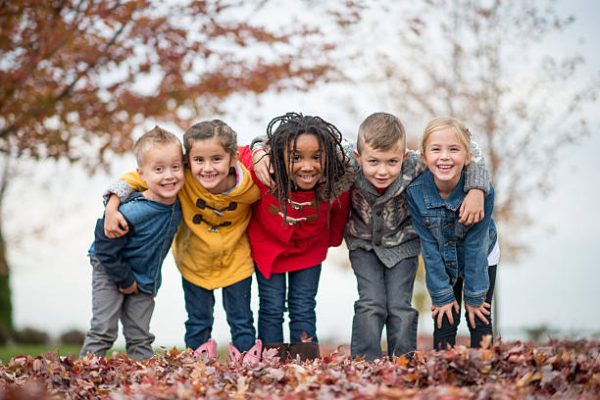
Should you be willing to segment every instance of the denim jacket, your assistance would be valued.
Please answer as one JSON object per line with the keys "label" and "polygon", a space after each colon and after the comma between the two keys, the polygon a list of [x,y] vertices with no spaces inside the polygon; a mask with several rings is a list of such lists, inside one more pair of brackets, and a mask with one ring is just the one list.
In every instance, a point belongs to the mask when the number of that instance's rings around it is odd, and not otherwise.
{"label": "denim jacket", "polygon": [[89,250],[89,256],[97,259],[104,268],[109,277],[120,288],[127,288],[136,281],[140,292],[155,295],[161,284],[161,269],[163,261],[169,251],[174,236],[181,220],[181,208],[178,200],[172,205],[167,205],[147,199],[140,193],[136,192],[132,194],[120,205],[119,210],[128,222],[129,231],[125,236],[115,239],[108,239],[104,233],[104,217],[97,220],[95,231],[95,240]]}
{"label": "denim jacket", "polygon": [[458,277],[464,278],[464,298],[466,303],[476,307],[482,305],[489,287],[487,256],[496,243],[497,235],[495,224],[492,217],[494,198],[494,191],[492,185],[485,198],[484,219],[477,224],[466,226],[458,222],[458,211],[464,199],[464,171],[459,182],[447,199],[441,198],[434,181],[433,173],[426,171],[415,180],[407,189],[408,208],[411,214],[413,226],[420,238],[421,248],[426,270],[426,283],[434,306],[441,306],[455,301],[453,287]]}

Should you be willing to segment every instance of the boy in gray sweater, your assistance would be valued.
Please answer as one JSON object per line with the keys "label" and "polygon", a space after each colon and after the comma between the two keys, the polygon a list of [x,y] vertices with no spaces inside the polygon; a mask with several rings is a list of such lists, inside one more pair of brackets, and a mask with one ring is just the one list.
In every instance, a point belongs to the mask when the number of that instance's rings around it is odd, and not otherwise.
{"label": "boy in gray sweater", "polygon": [[[353,320],[351,346],[351,357],[361,356],[368,360],[373,360],[381,357],[381,333],[386,326],[388,355],[410,355],[416,349],[418,314],[411,304],[420,247],[419,239],[412,226],[406,202],[405,188],[426,168],[417,152],[406,150],[405,128],[397,117],[386,113],[375,113],[366,118],[360,126],[354,155],[358,172],[354,186],[351,191],[351,211],[345,234],[345,238],[350,254],[351,265],[357,279],[359,298],[355,303],[355,314]],[[483,193],[488,190],[489,176],[478,147],[474,147],[473,162],[467,167],[465,189],[468,193],[460,209],[461,223],[466,224],[477,223],[483,216]]]}

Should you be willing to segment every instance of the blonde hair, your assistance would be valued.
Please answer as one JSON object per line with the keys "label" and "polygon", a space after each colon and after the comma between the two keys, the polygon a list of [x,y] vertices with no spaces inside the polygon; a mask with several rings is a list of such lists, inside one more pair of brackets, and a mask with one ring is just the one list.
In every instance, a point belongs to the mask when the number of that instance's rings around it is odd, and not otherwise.
{"label": "blonde hair", "polygon": [[390,149],[401,140],[404,148],[406,145],[406,135],[404,127],[400,120],[392,114],[380,112],[369,115],[362,123],[359,128],[357,142],[357,151],[360,153],[363,144],[367,144],[372,148],[378,150],[386,151]]}
{"label": "blonde hair", "polygon": [[453,117],[437,117],[431,120],[427,125],[422,136],[420,146],[420,150],[422,154],[425,154],[425,146],[430,135],[434,132],[447,129],[455,133],[459,141],[464,147],[467,153],[471,156],[471,134],[461,121]]}
{"label": "blonde hair", "polygon": [[158,145],[177,144],[181,150],[181,143],[177,136],[170,132],[156,125],[153,129],[143,134],[135,143],[133,150],[138,167],[142,167],[144,163],[144,158],[147,152],[154,146]]}

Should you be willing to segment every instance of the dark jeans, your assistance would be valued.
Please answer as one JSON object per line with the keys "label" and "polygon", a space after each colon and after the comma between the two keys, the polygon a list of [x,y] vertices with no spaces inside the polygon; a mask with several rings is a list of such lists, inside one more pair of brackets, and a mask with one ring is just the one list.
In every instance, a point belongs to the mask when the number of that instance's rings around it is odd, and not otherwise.
{"label": "dark jeans", "polygon": [[[439,350],[455,345],[457,332],[460,321],[460,312],[461,306],[458,312],[452,310],[455,323],[454,325],[450,324],[446,315],[442,321],[442,327],[438,329],[436,321],[434,321],[434,348]],[[465,315],[470,333],[471,348],[477,348],[481,347],[481,342],[484,336],[488,335],[492,335],[492,315],[490,310],[490,315],[485,317],[490,321],[488,326],[475,315],[475,328],[471,327],[468,321],[468,317],[465,310]],[[489,287],[485,301],[491,305],[493,297],[496,275],[497,266],[488,266]],[[453,288],[455,297],[460,307],[462,304],[463,278],[458,278]]]}
{"label": "dark jeans", "polygon": [[316,331],[316,297],[321,270],[321,264],[301,270],[280,274],[272,274],[269,279],[265,278],[260,271],[256,269],[259,293],[258,332],[258,336],[265,344],[278,343],[284,342],[283,333],[284,312],[286,311],[286,299],[289,313],[290,343],[300,342],[304,334],[314,342],[318,342]]}
{"label": "dark jeans", "polygon": [[359,298],[354,305],[355,312],[352,325],[351,356],[355,357],[359,355],[370,361],[381,358],[381,338],[383,327],[386,325],[388,350],[388,356],[405,354],[416,350],[418,315],[418,311],[412,307],[412,297],[415,278],[418,266],[418,260],[416,256],[401,261],[392,268],[388,268],[382,263],[374,252],[358,249],[350,251],[350,261],[357,280]]}
{"label": "dark jeans", "polygon": [[[230,329],[233,344],[241,352],[246,351],[254,345],[256,332],[253,323],[253,316],[250,305],[252,276],[229,286],[222,288],[223,304]],[[185,341],[186,346],[195,350],[210,338],[214,319],[213,314],[215,301],[213,291],[197,286],[182,278],[185,303],[188,318],[185,324],[186,328]]]}

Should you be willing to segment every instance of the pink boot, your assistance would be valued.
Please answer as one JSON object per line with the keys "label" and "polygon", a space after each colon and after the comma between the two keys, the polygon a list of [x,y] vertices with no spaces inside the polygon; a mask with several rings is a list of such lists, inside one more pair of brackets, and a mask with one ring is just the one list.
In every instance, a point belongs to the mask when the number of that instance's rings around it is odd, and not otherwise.
{"label": "pink boot", "polygon": [[246,352],[240,353],[238,349],[231,343],[229,343],[229,356],[230,362],[235,363],[241,362],[245,365],[254,366],[259,363],[260,359],[260,355],[262,351],[262,343],[260,339],[258,339],[253,347]]}
{"label": "pink boot", "polygon": [[254,346],[245,353],[242,362],[246,365],[254,366],[258,364],[261,360],[262,348],[262,341],[259,339],[257,339]]}
{"label": "pink boot", "polygon": [[216,358],[217,354],[217,344],[215,340],[211,338],[209,338],[207,342],[203,344],[196,349],[193,354],[196,356],[200,356],[204,355],[205,356],[210,360],[212,360]]}

